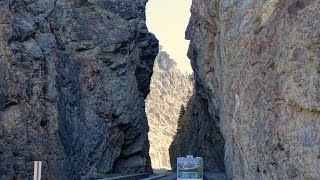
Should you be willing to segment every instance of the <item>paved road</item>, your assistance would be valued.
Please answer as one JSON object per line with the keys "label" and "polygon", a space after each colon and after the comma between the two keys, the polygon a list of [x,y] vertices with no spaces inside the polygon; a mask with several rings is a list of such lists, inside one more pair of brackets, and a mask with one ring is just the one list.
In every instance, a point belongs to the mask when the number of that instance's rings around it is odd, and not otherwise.
{"label": "paved road", "polygon": [[171,173],[167,172],[165,177],[157,179],[158,180],[176,180],[176,173]]}
{"label": "paved road", "polygon": [[[204,175],[204,180],[226,180],[226,175],[223,173],[213,173],[205,172]],[[168,172],[166,176],[162,178],[156,179],[159,180],[176,180],[176,173],[170,173]]]}
{"label": "paved road", "polygon": [[204,180],[225,180],[227,179],[225,173],[218,173],[214,172],[216,173],[206,172],[204,174]]}

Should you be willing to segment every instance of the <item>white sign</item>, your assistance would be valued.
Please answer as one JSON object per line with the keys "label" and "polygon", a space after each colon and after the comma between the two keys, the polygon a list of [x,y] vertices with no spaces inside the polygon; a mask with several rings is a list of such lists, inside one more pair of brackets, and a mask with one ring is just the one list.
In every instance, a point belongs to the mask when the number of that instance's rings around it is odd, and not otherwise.
{"label": "white sign", "polygon": [[41,180],[41,175],[42,161],[34,161],[34,180]]}
{"label": "white sign", "polygon": [[203,159],[200,157],[193,158],[193,156],[189,156],[185,157],[178,157],[177,160],[177,180],[202,180],[203,178]]}

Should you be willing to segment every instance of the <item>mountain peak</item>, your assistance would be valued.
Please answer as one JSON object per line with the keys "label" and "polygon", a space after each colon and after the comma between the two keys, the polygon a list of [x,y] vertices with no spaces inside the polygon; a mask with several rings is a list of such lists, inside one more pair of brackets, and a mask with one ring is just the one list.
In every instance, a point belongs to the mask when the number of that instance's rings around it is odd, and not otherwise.
{"label": "mountain peak", "polygon": [[162,50],[163,51],[160,51],[156,59],[156,63],[157,63],[159,68],[162,70],[167,71],[171,71],[171,69],[176,67],[177,65],[176,61],[174,61],[174,60],[170,58],[170,56],[167,52]]}

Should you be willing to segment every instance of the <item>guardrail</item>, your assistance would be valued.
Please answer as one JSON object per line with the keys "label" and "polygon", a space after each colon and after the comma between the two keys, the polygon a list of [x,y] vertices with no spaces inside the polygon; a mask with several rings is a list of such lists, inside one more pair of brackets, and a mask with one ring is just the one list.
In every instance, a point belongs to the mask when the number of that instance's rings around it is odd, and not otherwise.
{"label": "guardrail", "polygon": [[140,180],[153,180],[165,177],[167,175],[165,174],[157,174],[159,175],[156,174],[154,175]]}

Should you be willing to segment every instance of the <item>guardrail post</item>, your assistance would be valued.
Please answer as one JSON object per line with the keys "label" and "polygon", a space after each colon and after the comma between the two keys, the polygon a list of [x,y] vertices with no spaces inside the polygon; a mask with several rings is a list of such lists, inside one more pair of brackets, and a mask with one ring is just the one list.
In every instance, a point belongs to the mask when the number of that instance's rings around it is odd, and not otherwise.
{"label": "guardrail post", "polygon": [[41,180],[41,173],[42,165],[42,161],[34,161],[34,180]]}

